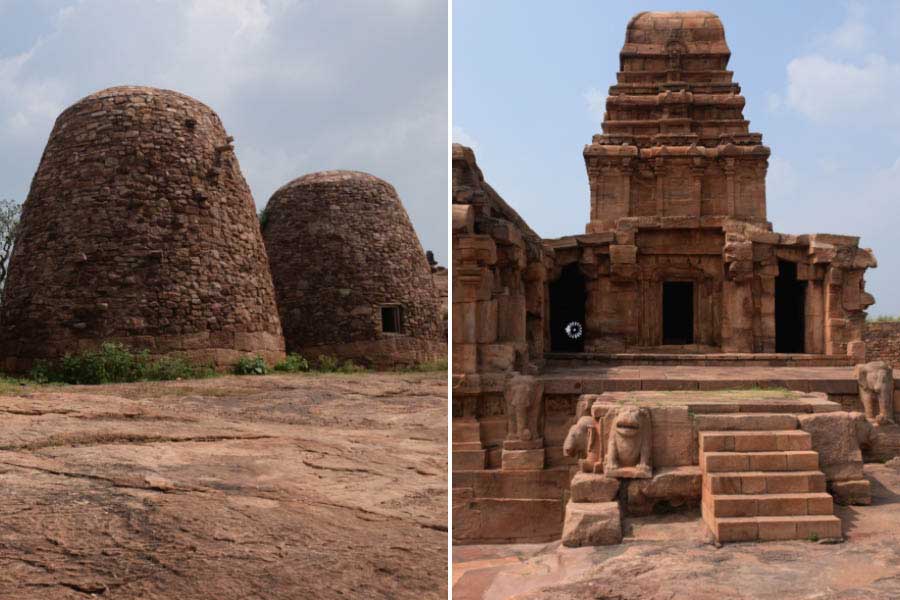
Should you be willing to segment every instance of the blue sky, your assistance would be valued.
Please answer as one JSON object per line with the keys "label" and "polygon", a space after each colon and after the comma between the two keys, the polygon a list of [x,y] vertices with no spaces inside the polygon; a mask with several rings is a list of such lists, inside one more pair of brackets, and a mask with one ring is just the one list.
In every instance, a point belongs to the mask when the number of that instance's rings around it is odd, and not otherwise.
{"label": "blue sky", "polygon": [[220,115],[235,144],[242,170],[260,208],[279,186],[303,174],[324,169],[357,169],[375,174],[395,185],[425,248],[433,250],[441,263],[447,262],[447,147],[448,141],[447,0],[55,0],[0,0],[0,198],[24,199],[56,116],[66,107],[96,90],[123,84],[149,85],[182,91],[208,104]]}
{"label": "blue sky", "polygon": [[776,231],[787,233],[827,232],[861,236],[861,246],[873,248],[880,266],[867,274],[867,289],[877,297],[869,315],[900,314],[900,18],[900,2],[763,1],[749,2],[626,2],[506,0],[455,0],[453,7],[453,140],[473,146],[486,178],[541,236],[552,237],[582,232],[589,214],[589,193],[582,155],[583,147],[600,128],[606,94],[615,77],[626,25],[631,16],[643,10],[710,10],[721,16],[732,55],[729,65],[746,98],[745,116],[772,151],[767,180],[768,216]]}

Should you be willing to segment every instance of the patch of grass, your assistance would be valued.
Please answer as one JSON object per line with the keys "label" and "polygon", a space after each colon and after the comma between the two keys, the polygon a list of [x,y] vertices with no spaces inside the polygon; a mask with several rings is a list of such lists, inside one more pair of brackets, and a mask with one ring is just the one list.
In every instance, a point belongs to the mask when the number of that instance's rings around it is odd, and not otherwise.
{"label": "patch of grass", "polygon": [[322,372],[336,372],[341,363],[336,357],[329,355],[319,355],[315,361],[314,370]]}
{"label": "patch of grass", "polygon": [[310,369],[309,361],[301,355],[294,353],[292,353],[287,355],[285,359],[277,364],[273,367],[274,371],[281,372],[295,373],[300,372],[308,372]]}
{"label": "patch of grass", "polygon": [[817,533],[813,532],[809,535],[808,541],[813,542],[817,542],[819,541],[819,537]]}
{"label": "patch of grass", "polygon": [[269,371],[268,366],[263,358],[259,355],[252,357],[246,356],[241,358],[234,364],[233,369],[234,374],[241,375],[266,375]]}
{"label": "patch of grass", "polygon": [[4,376],[0,376],[0,395],[14,395],[31,391],[35,388],[43,385],[29,379]]}
{"label": "patch of grass", "polygon": [[882,315],[873,318],[871,317],[867,318],[867,322],[900,322],[900,316]]}
{"label": "patch of grass", "polygon": [[336,372],[347,374],[360,373],[368,371],[364,366],[358,365],[353,362],[354,361],[348,359],[339,365]]}
{"label": "patch of grass", "polygon": [[182,358],[170,357],[151,358],[147,350],[136,352],[119,343],[104,343],[98,349],[86,351],[78,354],[68,354],[56,361],[37,361],[29,374],[29,379],[37,383],[60,383],[93,385],[142,381],[152,381],[209,377],[215,373],[211,366],[194,364]]}

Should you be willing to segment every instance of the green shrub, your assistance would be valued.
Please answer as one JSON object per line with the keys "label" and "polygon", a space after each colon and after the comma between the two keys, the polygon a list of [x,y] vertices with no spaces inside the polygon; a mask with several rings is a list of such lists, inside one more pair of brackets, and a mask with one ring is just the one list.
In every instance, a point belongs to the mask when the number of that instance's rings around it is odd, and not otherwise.
{"label": "green shrub", "polygon": [[59,382],[63,383],[95,385],[99,384],[132,382],[142,380],[162,380],[205,377],[215,372],[208,366],[195,365],[183,359],[175,357],[161,357],[153,360],[147,351],[134,352],[122,344],[114,343],[103,343],[98,350],[90,350],[77,354],[68,354],[58,361],[37,361],[31,371],[29,377],[39,383]]}
{"label": "green shrub", "polygon": [[364,372],[368,369],[363,366],[355,364],[352,360],[348,359],[341,364],[337,369],[338,372],[348,374]]}
{"label": "green shrub", "polygon": [[268,367],[265,361],[262,357],[258,355],[254,357],[245,356],[236,362],[233,368],[233,372],[238,375],[264,375],[268,373]]}
{"label": "green shrub", "polygon": [[183,379],[208,378],[216,375],[215,367],[208,365],[199,365],[193,364],[179,357],[162,357],[146,364],[141,379],[152,381],[159,381]]}
{"label": "green shrub", "polygon": [[310,370],[310,365],[306,358],[296,353],[292,353],[287,355],[285,359],[277,364],[273,367],[275,371],[282,372],[296,373],[299,372],[306,372]]}
{"label": "green shrub", "polygon": [[340,362],[336,357],[328,355],[319,355],[316,360],[315,369],[316,371],[325,372],[336,372],[340,366]]}

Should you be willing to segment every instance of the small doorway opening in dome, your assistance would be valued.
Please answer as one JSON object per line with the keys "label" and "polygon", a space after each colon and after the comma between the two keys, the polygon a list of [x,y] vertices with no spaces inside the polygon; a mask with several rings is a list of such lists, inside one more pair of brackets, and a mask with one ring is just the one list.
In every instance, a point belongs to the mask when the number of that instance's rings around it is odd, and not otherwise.
{"label": "small doorway opening in dome", "polygon": [[381,311],[382,333],[401,333],[402,327],[402,311],[400,306],[396,305],[389,306],[382,306]]}

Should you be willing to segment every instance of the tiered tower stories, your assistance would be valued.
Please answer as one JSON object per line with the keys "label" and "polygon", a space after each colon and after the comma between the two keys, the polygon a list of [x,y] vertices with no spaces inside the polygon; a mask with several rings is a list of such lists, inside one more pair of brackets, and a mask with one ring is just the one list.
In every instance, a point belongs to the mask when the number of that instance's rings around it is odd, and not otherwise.
{"label": "tiered tower stories", "polygon": [[724,217],[763,224],[766,220],[765,179],[769,149],[762,144],[762,134],[749,132],[749,122],[742,116],[745,100],[727,67],[730,55],[721,20],[712,13],[699,11],[676,13],[639,13],[628,23],[616,84],[610,87],[602,129],[583,150],[591,188],[591,210],[587,233],[613,230],[621,217],[692,217],[712,226],[720,225]]}

